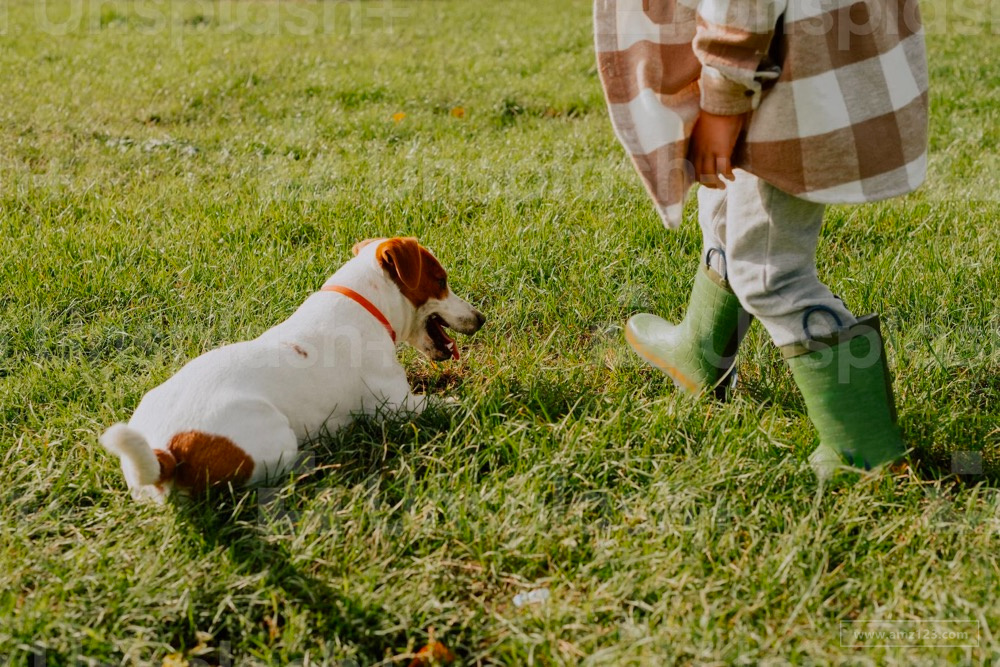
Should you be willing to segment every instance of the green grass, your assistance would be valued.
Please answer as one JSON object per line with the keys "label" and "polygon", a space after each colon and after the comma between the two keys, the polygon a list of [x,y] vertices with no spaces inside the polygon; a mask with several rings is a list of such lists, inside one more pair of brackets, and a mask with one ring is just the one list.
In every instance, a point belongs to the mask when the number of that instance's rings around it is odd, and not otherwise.
{"label": "green grass", "polygon": [[[467,664],[835,663],[978,664],[1000,657],[997,568],[1000,368],[998,90],[996,29],[941,0],[926,4],[934,91],[929,186],[904,200],[830,210],[820,254],[821,274],[857,311],[884,314],[902,424],[917,461],[916,479],[874,478],[839,484],[820,496],[805,461],[815,439],[790,375],[759,327],[744,344],[744,388],[729,405],[689,401],[628,353],[619,326],[640,309],[680,317],[700,248],[693,219],[676,234],[663,230],[610,128],[596,75],[586,0],[375,2],[10,2],[0,6],[0,478],[0,663],[44,652],[49,665],[203,659],[248,664],[406,663],[432,629]],[[313,444],[319,469],[285,488],[160,509],[131,502],[115,462],[97,447],[96,434],[131,413],[142,395],[203,350],[256,335],[288,315],[366,236],[415,234],[441,257],[456,289],[491,317],[486,329],[462,343],[463,361],[434,367],[407,350],[401,354],[414,385],[461,402],[454,412],[428,414],[413,424],[361,424]],[[858,619],[979,621],[979,648],[851,648],[840,646],[839,622]],[[951,475],[954,452],[981,457],[984,475]],[[516,608],[513,595],[542,586],[552,591],[547,604]]]}

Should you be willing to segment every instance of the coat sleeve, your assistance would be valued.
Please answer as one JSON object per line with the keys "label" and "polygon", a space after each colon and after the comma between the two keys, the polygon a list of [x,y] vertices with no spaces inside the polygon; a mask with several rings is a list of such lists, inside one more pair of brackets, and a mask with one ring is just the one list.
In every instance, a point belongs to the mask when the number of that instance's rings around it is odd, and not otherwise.
{"label": "coat sleeve", "polygon": [[755,109],[759,103],[762,89],[760,82],[777,78],[781,69],[767,58],[776,27],[788,0],[702,0],[698,3],[696,35],[693,44],[694,52],[703,66],[700,78],[701,110],[720,115],[736,115]]}

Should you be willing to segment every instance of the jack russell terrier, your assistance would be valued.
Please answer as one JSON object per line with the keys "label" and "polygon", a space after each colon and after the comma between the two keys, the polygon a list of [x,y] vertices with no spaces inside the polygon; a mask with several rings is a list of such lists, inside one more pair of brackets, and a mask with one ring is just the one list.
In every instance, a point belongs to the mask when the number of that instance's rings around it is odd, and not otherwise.
{"label": "jack russell terrier", "polygon": [[444,268],[430,252],[411,237],[365,240],[353,246],[354,257],[336,272],[287,319],[254,340],[232,344],[208,352],[187,363],[178,373],[145,395],[128,423],[111,426],[99,439],[103,447],[120,457],[125,479],[135,499],[149,498],[162,502],[173,489],[194,496],[211,486],[256,484],[285,475],[296,463],[299,443],[327,428],[330,433],[350,423],[356,415],[388,411],[418,413],[425,408],[429,397],[412,394],[404,370],[395,356],[397,337],[433,360],[459,359],[457,343],[445,333],[445,326],[464,334],[474,334],[485,323],[485,316],[451,291]]}

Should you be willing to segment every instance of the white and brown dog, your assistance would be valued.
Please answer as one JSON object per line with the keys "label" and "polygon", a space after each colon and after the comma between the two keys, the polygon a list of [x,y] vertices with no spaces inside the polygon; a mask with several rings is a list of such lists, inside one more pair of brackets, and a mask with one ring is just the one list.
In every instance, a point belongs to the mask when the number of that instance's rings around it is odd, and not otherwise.
{"label": "white and brown dog", "polygon": [[468,335],[480,330],[485,316],[450,290],[445,270],[433,255],[413,238],[363,240],[352,248],[355,255],[287,319],[254,340],[228,345],[197,357],[164,383],[147,393],[127,424],[112,425],[99,439],[105,448],[119,456],[127,483],[135,499],[147,497],[162,501],[172,489],[195,495],[210,486],[256,484],[286,474],[296,462],[299,443],[327,429],[331,432],[351,422],[356,415],[388,411],[421,412],[428,397],[413,394],[395,352],[397,336],[434,361],[459,357],[457,345],[445,332],[445,326]]}

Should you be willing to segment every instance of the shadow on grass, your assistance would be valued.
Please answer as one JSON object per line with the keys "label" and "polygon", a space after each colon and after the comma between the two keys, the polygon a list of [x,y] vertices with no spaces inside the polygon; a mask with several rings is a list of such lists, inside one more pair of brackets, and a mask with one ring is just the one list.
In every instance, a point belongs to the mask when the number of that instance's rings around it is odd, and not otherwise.
{"label": "shadow on grass", "polygon": [[[378,610],[366,609],[352,600],[328,587],[325,583],[294,565],[287,547],[283,543],[263,540],[258,529],[250,523],[236,519],[239,514],[227,515],[223,512],[218,515],[192,508],[184,517],[190,526],[204,535],[206,552],[223,546],[240,571],[266,572],[262,587],[277,589],[289,604],[297,608],[308,610],[316,631],[329,636],[344,637],[345,641],[362,646],[367,645],[365,626],[374,623]],[[226,664],[227,654],[239,654],[249,649],[265,649],[269,626],[278,623],[262,609],[243,611],[260,630],[258,645],[254,645],[255,637],[247,637],[245,627],[240,623],[224,619],[212,638],[213,645],[227,647],[224,651],[201,657],[213,664]],[[189,636],[187,627],[173,644],[188,647],[194,646],[198,640]]]}
{"label": "shadow on grass", "polygon": [[[223,549],[241,574],[263,575],[259,588],[276,592],[279,602],[308,613],[310,635],[325,638],[329,644],[355,648],[362,662],[378,661],[407,643],[406,631],[386,629],[386,620],[392,617],[381,608],[334,588],[297,557],[290,546],[300,528],[296,506],[310,497],[334,473],[338,484],[364,484],[382,475],[397,457],[406,455],[407,443],[413,439],[415,423],[400,420],[382,422],[365,418],[333,434],[325,435],[305,444],[300,462],[288,486],[246,490],[218,489],[195,501],[176,502],[177,519],[194,534],[205,555]],[[246,652],[275,653],[281,651],[267,640],[281,635],[281,620],[270,604],[258,604],[252,609],[239,609],[240,618],[234,614],[220,619],[210,643],[217,648],[198,657],[205,664],[239,664]],[[422,434],[434,434],[451,425],[450,417],[438,410],[429,410],[415,424]],[[171,644],[189,650],[200,642],[189,622],[182,620],[169,639]]]}
{"label": "shadow on grass", "polygon": [[[312,632],[329,639],[338,638],[343,645],[356,647],[361,654],[373,658],[379,657],[386,646],[398,645],[397,638],[377,633],[383,622],[383,610],[361,602],[332,588],[324,581],[297,564],[286,538],[266,535],[264,526],[258,523],[257,498],[242,504],[235,493],[226,494],[220,491],[195,503],[178,508],[177,517],[201,536],[206,554],[223,548],[239,572],[245,574],[264,573],[260,588],[277,592],[278,601],[307,612]],[[217,650],[198,657],[207,664],[229,665],[241,662],[249,650],[267,654],[270,640],[281,633],[281,620],[278,614],[268,614],[269,606],[258,605],[252,609],[241,609],[242,618],[221,618],[210,642]],[[182,620],[170,641],[172,645],[190,649],[200,643],[190,624]],[[246,625],[256,626],[256,633]]]}

